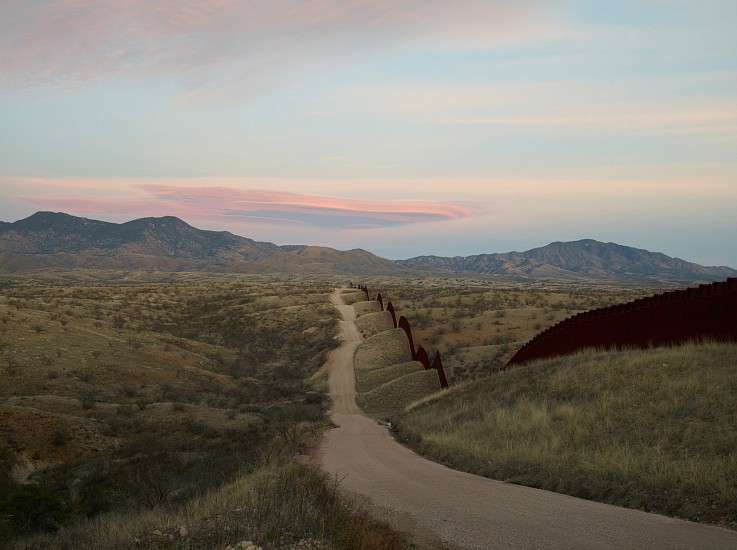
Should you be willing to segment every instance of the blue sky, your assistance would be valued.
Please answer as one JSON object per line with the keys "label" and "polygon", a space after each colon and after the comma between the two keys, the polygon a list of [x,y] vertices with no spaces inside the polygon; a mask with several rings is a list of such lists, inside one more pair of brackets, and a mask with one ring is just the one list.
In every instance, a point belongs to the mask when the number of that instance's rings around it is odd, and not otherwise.
{"label": "blue sky", "polygon": [[0,219],[13,222],[42,208],[116,222],[152,215],[177,215],[196,227],[229,231],[260,240],[366,249],[392,259],[424,254],[457,255],[527,249],[558,240],[592,238],[654,250],[707,265],[737,265],[737,2],[712,0],[568,1],[427,1],[189,1],[156,3],[142,0],[108,1],[3,1],[0,18]]}

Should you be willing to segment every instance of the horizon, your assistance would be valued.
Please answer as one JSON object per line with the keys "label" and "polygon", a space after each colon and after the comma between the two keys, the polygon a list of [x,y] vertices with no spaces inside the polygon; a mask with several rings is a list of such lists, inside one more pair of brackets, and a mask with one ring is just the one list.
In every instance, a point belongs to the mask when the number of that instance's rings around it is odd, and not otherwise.
{"label": "horizon", "polygon": [[[588,238],[583,238],[570,241],[551,241],[542,246],[561,243],[563,244],[574,243],[584,241],[591,241],[606,245],[613,245],[642,250],[649,253],[660,253],[660,251],[654,250],[643,249],[637,246],[626,243],[606,242]],[[109,222],[92,218],[82,217],[94,221],[98,221],[117,224],[118,225],[140,219],[161,219],[169,217],[181,221],[197,230],[204,230],[177,216],[165,215],[162,216],[150,216],[142,218],[135,218],[121,222]],[[538,247],[531,248],[533,249],[496,251],[488,251],[465,255],[464,256],[486,255],[512,253],[525,253]],[[381,258],[394,261],[399,260],[408,260],[415,257],[399,257],[395,258],[385,257],[370,250],[359,247],[349,249],[336,249],[339,251],[363,250],[378,256]],[[258,242],[265,242],[279,246],[307,246],[320,247],[325,245],[306,245],[303,243],[294,242],[286,243],[274,243],[270,241],[259,241],[251,239]],[[30,215],[29,218],[37,214],[59,214],[77,217],[65,212],[38,211]],[[703,267],[724,267],[735,269],[735,266],[723,265],[707,265],[699,264]],[[447,255],[429,253],[418,256],[448,257]],[[698,264],[697,262],[693,262],[687,258],[673,257],[676,259]],[[245,235],[229,232],[237,237],[251,238]],[[14,221],[21,221],[28,218]],[[6,220],[0,220],[1,223]]]}
{"label": "horizon", "polygon": [[40,3],[5,1],[0,26],[0,115],[5,131],[0,138],[0,220],[17,221],[42,210],[119,223],[143,217],[173,215],[198,228],[229,232],[260,241],[366,250],[390,260],[426,255],[459,256],[534,249],[551,243],[593,239],[657,252],[707,266],[737,266],[737,62],[737,3],[725,0],[625,0],[609,6],[593,0],[460,0],[451,6],[434,0],[301,2],[276,0],[262,11],[254,3],[204,0],[154,6],[144,0],[116,3],[81,4],[67,0]]}

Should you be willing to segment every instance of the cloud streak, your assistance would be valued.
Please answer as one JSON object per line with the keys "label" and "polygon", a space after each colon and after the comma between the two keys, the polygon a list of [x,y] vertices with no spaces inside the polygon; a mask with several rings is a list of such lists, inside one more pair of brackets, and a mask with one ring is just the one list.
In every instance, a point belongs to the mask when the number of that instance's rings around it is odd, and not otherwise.
{"label": "cloud streak", "polygon": [[527,2],[517,2],[460,0],[451,4],[440,0],[325,0],[320,2],[287,0],[184,0],[176,2],[152,2],[148,0],[55,0],[20,0],[4,2],[0,10],[0,77],[6,84],[19,86],[45,84],[76,85],[109,76],[178,77],[185,99],[194,101],[243,99],[350,59],[426,38],[456,43],[463,37],[474,42],[510,41],[548,32]]}
{"label": "cloud streak", "polygon": [[[710,93],[693,97],[666,96],[657,100],[633,98],[584,81],[555,81],[549,82],[445,85],[429,89],[418,86],[376,86],[367,91],[356,91],[366,104],[366,96],[372,96],[371,112],[385,116],[402,117],[418,122],[452,126],[467,126],[510,127],[540,129],[573,129],[580,132],[603,134],[674,135],[706,135],[731,138],[737,137],[737,102],[731,97]],[[730,73],[722,78],[722,86],[733,88],[737,82],[737,75]]]}
{"label": "cloud streak", "polygon": [[368,200],[270,190],[245,189],[219,186],[196,187],[154,184],[150,185],[132,185],[126,192],[92,198],[85,197],[82,188],[77,193],[63,192],[39,193],[18,197],[23,201],[40,209],[62,210],[82,215],[115,216],[128,214],[132,217],[173,215],[185,218],[233,223],[270,223],[344,229],[364,229],[453,220],[473,215],[473,209],[463,203],[425,200]]}

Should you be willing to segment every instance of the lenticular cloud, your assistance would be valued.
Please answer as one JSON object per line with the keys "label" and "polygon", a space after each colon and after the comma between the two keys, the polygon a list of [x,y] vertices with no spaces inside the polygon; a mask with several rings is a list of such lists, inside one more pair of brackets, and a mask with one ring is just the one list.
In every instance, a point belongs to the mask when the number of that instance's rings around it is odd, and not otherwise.
{"label": "lenticular cloud", "polygon": [[223,187],[181,187],[161,185],[154,185],[143,188],[153,195],[154,203],[166,207],[168,211],[177,211],[198,216],[251,219],[261,219],[265,221],[281,221],[331,227],[358,228],[381,227],[426,222],[445,221],[469,216],[473,213],[468,206],[459,203],[418,200],[375,200],[355,199],[279,191],[242,189]]}

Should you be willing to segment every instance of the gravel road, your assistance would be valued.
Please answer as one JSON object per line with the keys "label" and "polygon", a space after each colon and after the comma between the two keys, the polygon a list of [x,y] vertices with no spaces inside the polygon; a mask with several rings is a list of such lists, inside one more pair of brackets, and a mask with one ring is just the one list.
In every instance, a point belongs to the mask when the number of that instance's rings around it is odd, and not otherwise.
{"label": "gravel road", "polygon": [[575,498],[568,496],[501,482],[453,470],[423,458],[396,442],[386,427],[362,415],[356,404],[353,353],[362,339],[354,324],[354,307],[343,305],[339,288],[330,298],[343,318],[341,325],[343,345],[332,353],[327,364],[330,391],[333,399],[332,419],[338,427],[327,432],[320,445],[319,456],[321,467],[338,481],[344,494],[367,507],[372,513],[409,535],[419,548],[438,549],[533,549],[537,548],[604,549],[737,549],[737,532]]}

